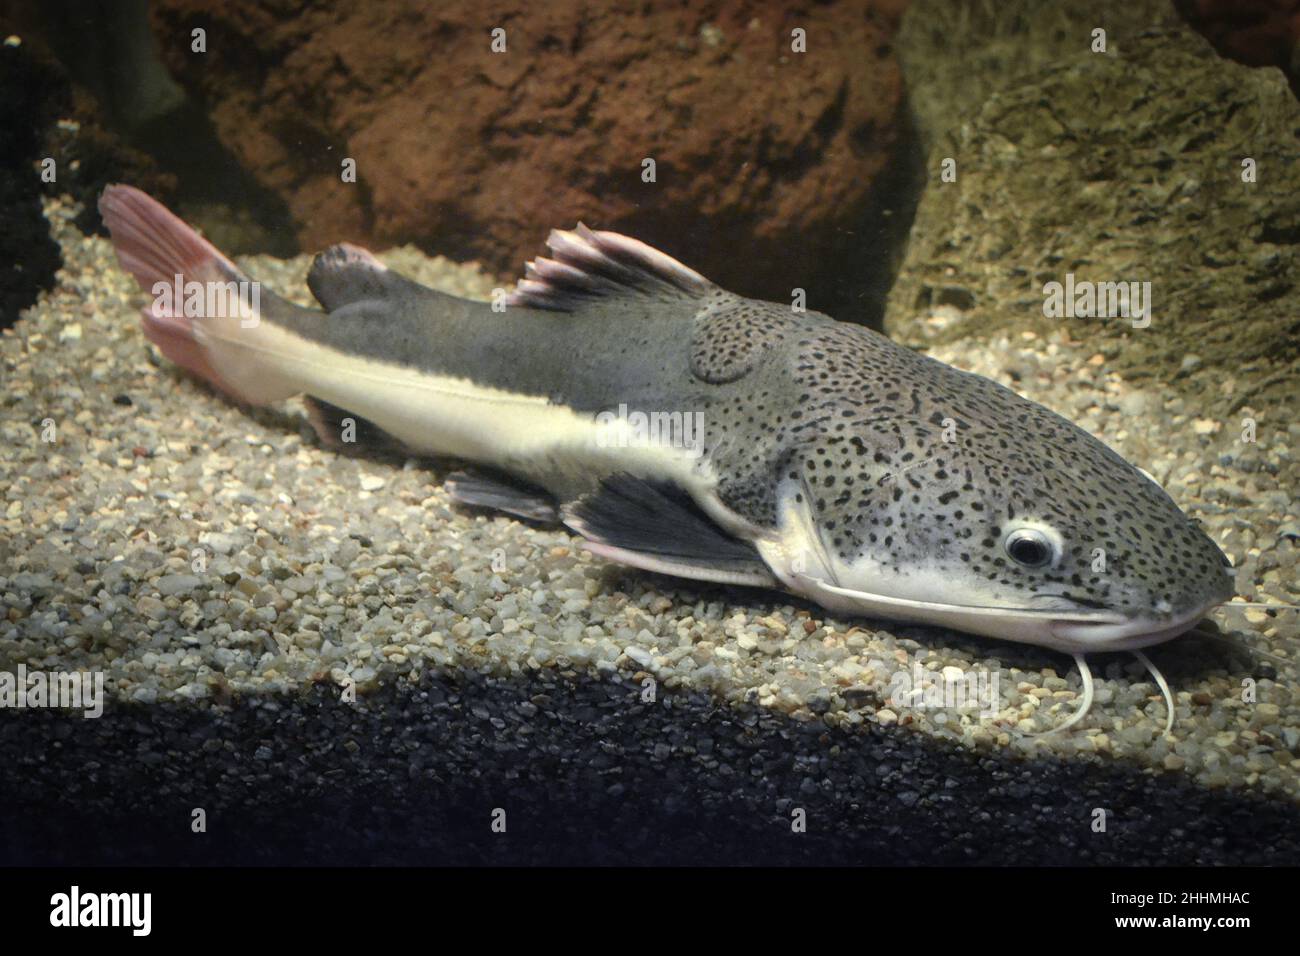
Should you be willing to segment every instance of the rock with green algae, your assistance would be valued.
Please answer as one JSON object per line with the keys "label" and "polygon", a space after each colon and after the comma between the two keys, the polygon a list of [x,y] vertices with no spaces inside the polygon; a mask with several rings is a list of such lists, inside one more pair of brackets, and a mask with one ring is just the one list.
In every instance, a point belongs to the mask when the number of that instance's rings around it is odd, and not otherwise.
{"label": "rock with green algae", "polygon": [[[1300,107],[1279,70],[1247,67],[1223,59],[1162,0],[1105,5],[1103,10],[1059,0],[1010,0],[993,5],[920,0],[909,9],[898,44],[922,138],[927,145],[929,182],[919,206],[905,261],[889,299],[885,325],[892,336],[915,346],[1031,330],[1040,334],[1060,329],[1091,346],[1123,377],[1177,390],[1210,417],[1224,418],[1248,405],[1294,410],[1300,340],[1294,329],[1300,297]],[[1151,319],[1145,329],[1124,318],[1057,318],[1044,315],[1045,284],[1076,280],[1150,282]],[[943,161],[952,160],[952,182],[941,177]]]}

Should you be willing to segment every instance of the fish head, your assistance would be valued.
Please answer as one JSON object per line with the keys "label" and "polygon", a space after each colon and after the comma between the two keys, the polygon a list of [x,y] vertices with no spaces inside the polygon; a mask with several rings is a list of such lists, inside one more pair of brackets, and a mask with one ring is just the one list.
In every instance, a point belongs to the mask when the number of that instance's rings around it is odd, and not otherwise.
{"label": "fish head", "polygon": [[1228,561],[1219,548],[1155,481],[1083,429],[989,380],[913,354],[914,361],[867,401],[838,388],[811,402],[779,468],[776,530],[756,546],[784,585],[835,611],[927,623],[1072,653],[1128,650],[1168,640],[1193,627],[1208,611],[1233,596]]}

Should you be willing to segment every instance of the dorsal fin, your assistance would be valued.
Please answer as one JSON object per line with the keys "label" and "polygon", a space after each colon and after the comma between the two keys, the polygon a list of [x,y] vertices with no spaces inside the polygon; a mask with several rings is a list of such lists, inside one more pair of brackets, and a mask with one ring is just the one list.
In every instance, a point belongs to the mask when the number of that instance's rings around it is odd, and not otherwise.
{"label": "dorsal fin", "polygon": [[357,302],[368,300],[387,300],[403,294],[429,292],[425,287],[389,269],[366,249],[346,243],[339,243],[316,254],[307,276],[307,283],[314,296],[327,311],[333,312]]}
{"label": "dorsal fin", "polygon": [[506,305],[562,311],[569,311],[597,298],[630,294],[660,296],[664,295],[700,297],[714,287],[707,279],[669,256],[638,240],[609,231],[594,231],[579,223],[574,231],[552,230],[546,242],[553,258],[539,258],[526,264],[524,277],[506,300]]}

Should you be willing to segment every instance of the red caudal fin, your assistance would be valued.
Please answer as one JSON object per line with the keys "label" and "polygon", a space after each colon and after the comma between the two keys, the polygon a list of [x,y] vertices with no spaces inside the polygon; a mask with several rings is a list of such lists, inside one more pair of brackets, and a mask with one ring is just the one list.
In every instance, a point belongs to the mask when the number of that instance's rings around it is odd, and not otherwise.
{"label": "red caudal fin", "polygon": [[110,185],[99,198],[99,209],[123,268],[134,276],[151,301],[142,311],[144,332],[168,359],[239,400],[257,404],[282,398],[295,392],[257,366],[255,345],[261,289],[238,270],[233,263],[170,210],[138,189],[128,186]]}

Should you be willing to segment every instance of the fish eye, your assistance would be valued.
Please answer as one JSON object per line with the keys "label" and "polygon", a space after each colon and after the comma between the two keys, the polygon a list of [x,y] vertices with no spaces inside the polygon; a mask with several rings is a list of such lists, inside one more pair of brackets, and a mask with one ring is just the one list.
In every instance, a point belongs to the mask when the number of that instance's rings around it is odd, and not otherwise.
{"label": "fish eye", "polygon": [[1004,551],[1018,564],[1032,568],[1042,567],[1051,563],[1055,556],[1055,549],[1051,540],[1044,532],[1031,528],[1022,528],[1011,532],[1004,540]]}

